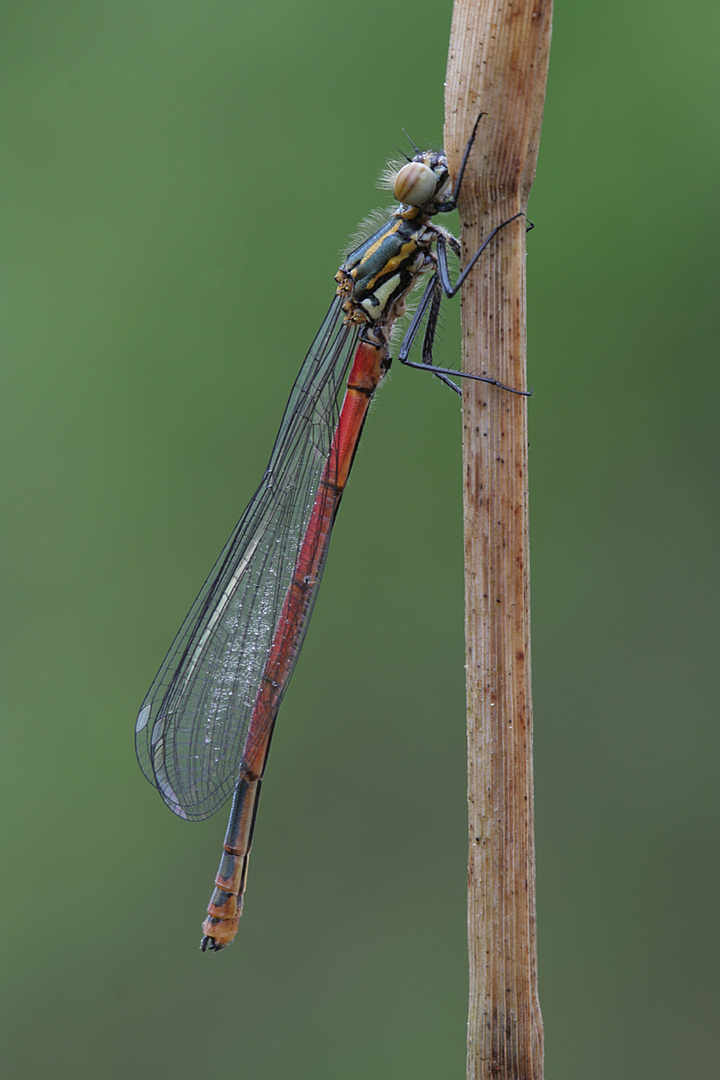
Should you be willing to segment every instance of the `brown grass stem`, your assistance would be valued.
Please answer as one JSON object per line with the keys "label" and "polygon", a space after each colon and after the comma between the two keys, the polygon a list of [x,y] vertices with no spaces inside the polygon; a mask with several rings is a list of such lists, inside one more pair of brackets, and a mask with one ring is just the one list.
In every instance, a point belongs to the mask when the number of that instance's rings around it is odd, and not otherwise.
{"label": "brown grass stem", "polygon": [[[465,378],[463,393],[469,839],[468,918],[470,985],[467,1070],[468,1080],[543,1080],[543,1030],[537,989],[528,515],[527,398]],[[548,66],[552,0],[455,0],[446,86],[445,149],[454,176],[478,114],[484,111],[463,183],[460,204],[464,263],[492,229],[525,208],[535,172]],[[488,375],[518,389],[526,386],[525,221],[521,218],[504,227],[480,259],[462,289],[463,365],[466,372]]]}

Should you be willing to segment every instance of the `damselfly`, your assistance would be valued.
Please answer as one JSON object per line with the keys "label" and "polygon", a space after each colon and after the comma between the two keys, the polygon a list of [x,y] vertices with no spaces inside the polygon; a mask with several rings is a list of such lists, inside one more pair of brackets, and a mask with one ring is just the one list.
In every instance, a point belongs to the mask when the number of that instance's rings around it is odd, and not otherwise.
{"label": "damselfly", "polygon": [[[276,716],[303,641],[324,566],[331,532],[371,400],[389,367],[391,332],[421,274],[431,274],[397,354],[402,363],[430,371],[456,389],[449,376],[462,374],[433,364],[432,349],[442,295],[453,296],[487,245],[506,223],[492,230],[453,286],[448,265],[448,250],[460,254],[459,242],[431,219],[455,208],[478,117],[453,188],[444,154],[418,151],[394,175],[394,195],[400,204],[388,221],[347,257],[336,276],[337,292],[294,384],[267,469],[260,484],[186,618],[143,703],[136,724],[136,747],[141,770],[177,816],[198,820],[214,814],[232,793],[232,805],[221,862],[203,930],[201,949],[220,950],[234,939],[241,911],[258,798]],[[421,361],[410,361],[409,350],[425,320]],[[470,376],[509,390],[490,377]]]}

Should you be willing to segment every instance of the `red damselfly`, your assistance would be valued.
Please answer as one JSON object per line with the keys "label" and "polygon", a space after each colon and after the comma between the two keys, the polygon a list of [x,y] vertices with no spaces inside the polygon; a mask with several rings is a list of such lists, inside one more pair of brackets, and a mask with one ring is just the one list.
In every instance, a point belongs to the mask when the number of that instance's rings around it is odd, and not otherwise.
{"label": "red damselfly", "polygon": [[[178,633],[142,705],[136,724],[136,748],[141,769],[176,815],[197,821],[215,813],[232,793],[232,805],[219,872],[203,928],[202,949],[220,950],[232,941],[238,929],[259,792],[277,712],[300,651],[326,559],[331,532],[372,397],[390,365],[390,335],[410,292],[424,273],[431,275],[397,353],[401,363],[430,371],[457,390],[449,376],[464,374],[433,365],[432,348],[441,300],[454,295],[486,246],[507,222],[492,230],[453,286],[448,265],[448,248],[459,256],[460,243],[431,218],[455,208],[478,117],[453,187],[443,153],[417,151],[394,175],[394,194],[400,205],[385,224],[349,255],[336,275],[336,295],[303,364],[290,395],[270,461],[261,482]],[[410,361],[408,352],[424,321],[422,360]],[[491,377],[470,376],[506,389]]]}

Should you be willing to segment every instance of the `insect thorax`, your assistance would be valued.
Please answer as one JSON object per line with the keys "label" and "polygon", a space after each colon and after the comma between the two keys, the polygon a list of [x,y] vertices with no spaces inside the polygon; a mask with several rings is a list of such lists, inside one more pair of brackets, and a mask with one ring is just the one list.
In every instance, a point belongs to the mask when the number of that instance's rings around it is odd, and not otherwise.
{"label": "insect thorax", "polygon": [[435,231],[424,216],[409,220],[399,212],[387,223],[347,257],[336,276],[338,294],[344,298],[343,306],[347,321],[375,324],[380,323],[389,325],[404,312],[404,299],[431,258],[431,248]]}

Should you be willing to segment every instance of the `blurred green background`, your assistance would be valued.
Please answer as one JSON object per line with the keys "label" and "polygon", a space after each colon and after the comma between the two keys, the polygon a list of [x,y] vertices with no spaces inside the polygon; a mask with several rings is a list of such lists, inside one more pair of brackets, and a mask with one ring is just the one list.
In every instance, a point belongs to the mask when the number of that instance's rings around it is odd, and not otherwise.
{"label": "blurred green background", "polygon": [[[241,1077],[246,1080],[462,1077],[466,1008],[464,740],[460,414],[455,396],[419,373],[394,369],[368,422],[303,656],[283,706],[262,801],[244,916],[236,945],[217,957],[196,948],[225,826],[224,814],[197,826],[174,819],[136,768],[132,735],[137,709],[170,641],[263,470],[294,375],[328,305],[339,255],[359,220],[379,201],[374,180],[406,128],[419,144],[440,142],[450,5],[369,0],[360,6],[312,2],[2,2],[2,507],[2,980],[2,1073],[11,1078]],[[717,4],[699,1],[683,19],[669,0],[558,4],[529,250],[531,491],[540,986],[552,1080],[709,1077],[720,1055],[718,1008],[718,277]],[[439,356],[451,366],[458,360],[457,310],[447,309]]]}

